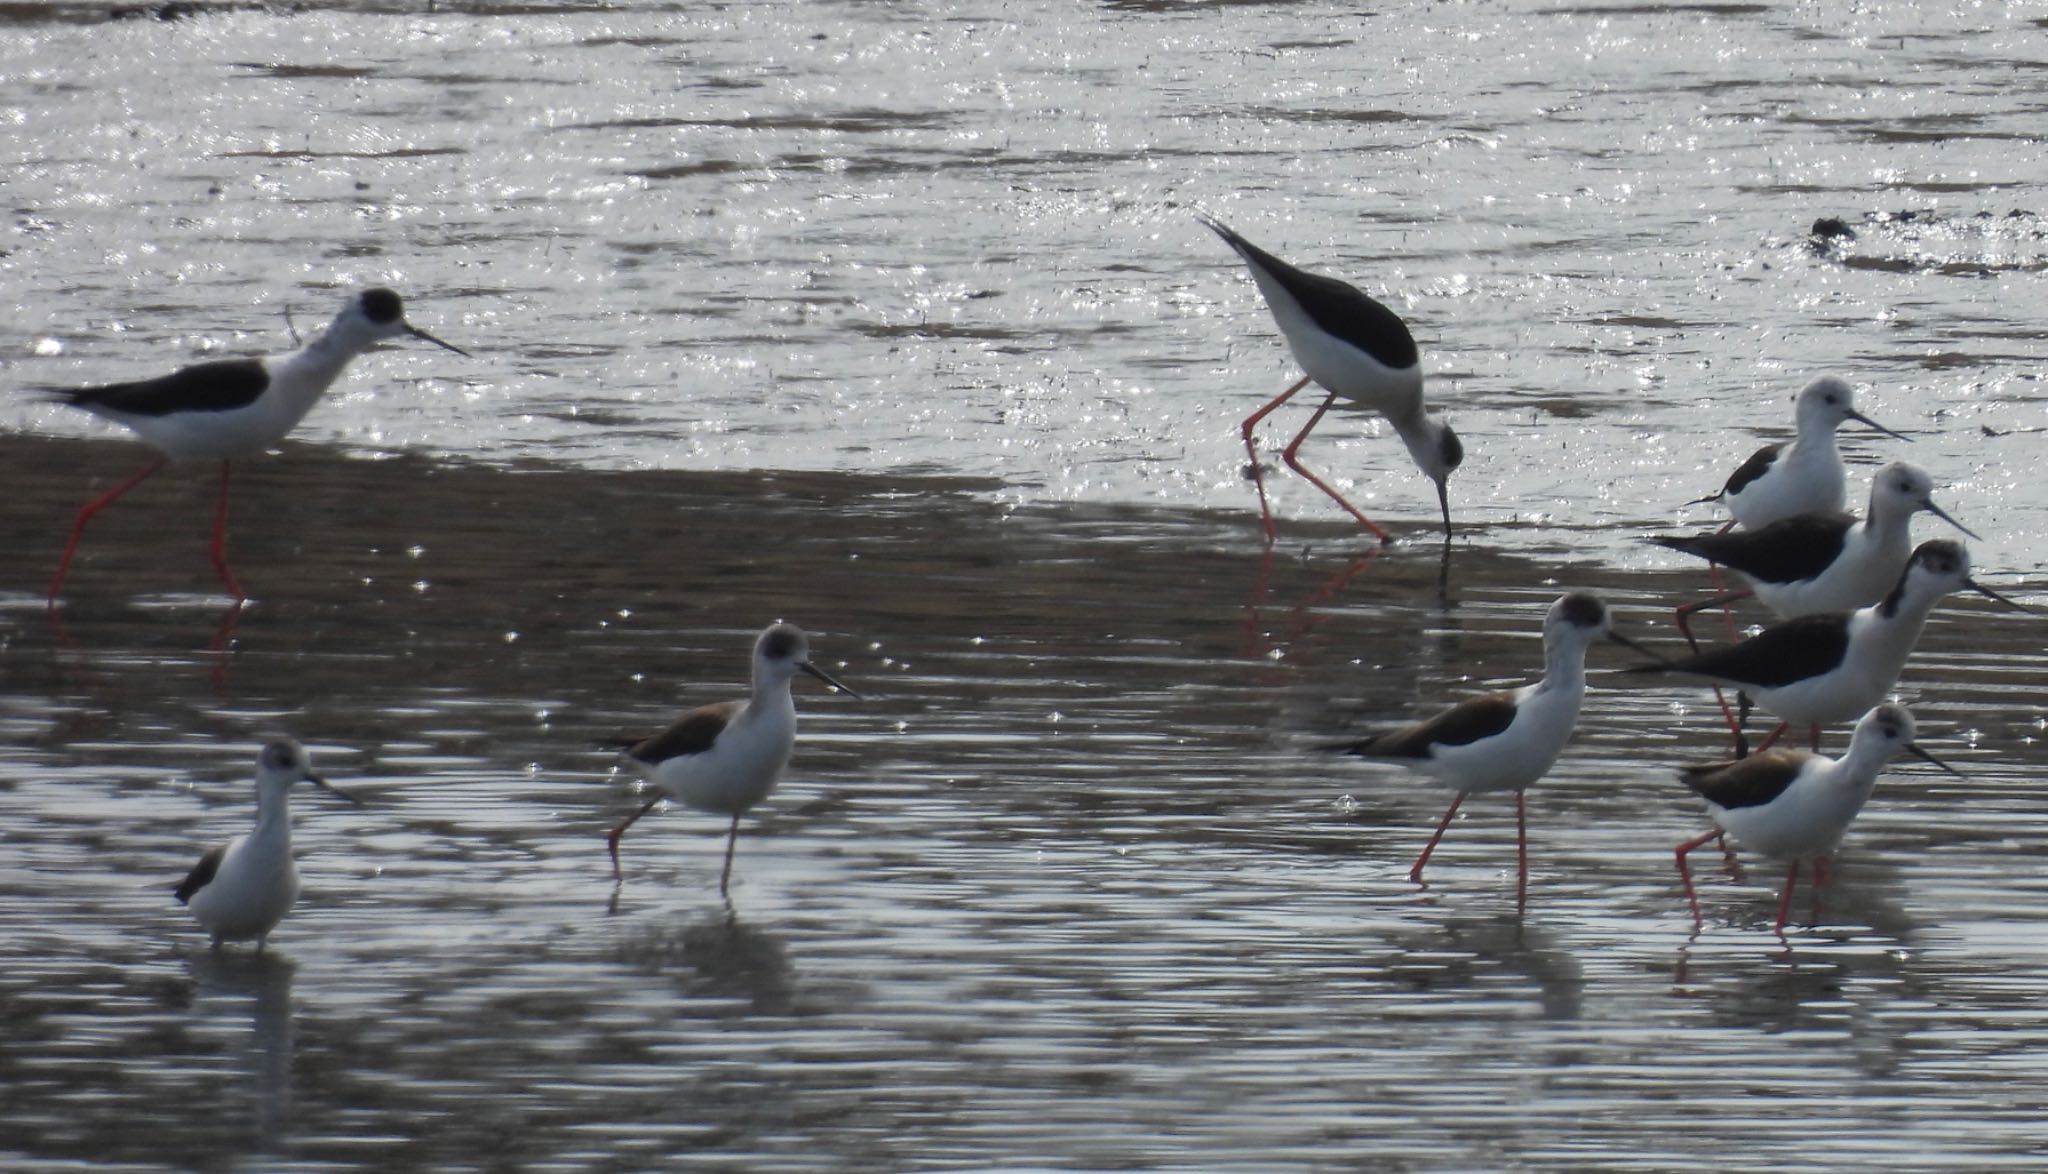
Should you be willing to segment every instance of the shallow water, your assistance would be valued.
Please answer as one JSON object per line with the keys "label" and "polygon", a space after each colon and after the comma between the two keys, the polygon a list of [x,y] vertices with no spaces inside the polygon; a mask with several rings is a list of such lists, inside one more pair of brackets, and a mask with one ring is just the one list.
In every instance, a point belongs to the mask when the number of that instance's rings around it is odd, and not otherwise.
{"label": "shallow water", "polygon": [[[1707,925],[1694,934],[1669,851],[1704,825],[1670,768],[1725,749],[1709,696],[1608,678],[1632,653],[1600,647],[1578,742],[1531,800],[1532,892],[1516,911],[1508,803],[1475,798],[1416,888],[1404,875],[1445,798],[1412,778],[1306,748],[1533,672],[1541,610],[1565,588],[1600,590],[1635,636],[1669,646],[1668,607],[1703,588],[1698,569],[1637,539],[1714,518],[1676,507],[1789,422],[1789,393],[1822,369],[1866,385],[1860,406],[1913,443],[1846,435],[1854,477],[1902,456],[1929,468],[1989,584],[2041,603],[2041,225],[2033,212],[2045,26],[2020,8],[1450,5],[1367,15],[1327,5],[383,4],[107,21],[108,5],[0,5],[0,95],[11,219],[0,250],[0,357],[11,389],[137,377],[198,355],[274,350],[372,280],[405,290],[414,321],[478,356],[396,346],[362,360],[278,457],[240,466],[232,554],[254,606],[227,613],[203,555],[209,473],[166,474],[93,524],[54,623],[40,597],[73,509],[140,463],[140,447],[21,394],[0,400],[1,539],[14,554],[0,592],[0,875],[0,1164],[200,1168],[1115,1167],[1664,1168],[1737,1154],[1745,1167],[2039,1167],[2047,1081],[2039,621],[1960,595],[1938,609],[1901,689],[1956,777],[1899,764],[1854,830],[1815,924],[1771,935],[1779,870],[1698,865]],[[1377,422],[1336,417],[1307,452],[1406,540],[1373,558],[1331,505],[1280,478],[1281,543],[1262,547],[1235,423],[1292,375],[1251,282],[1190,215],[1202,207],[1284,255],[1353,278],[1408,316],[1472,458],[1451,484],[1462,533],[1447,550],[1427,538],[1435,501]],[[799,685],[803,735],[789,782],[745,822],[730,905],[716,896],[722,820],[669,808],[635,826],[614,888],[601,839],[638,796],[596,741],[741,689],[752,633],[777,616],[805,625],[819,660],[869,700]],[[264,954],[212,951],[166,893],[203,845],[242,829],[257,741],[292,731],[366,808],[298,799],[304,899]],[[1807,226],[1840,216],[1858,237],[1816,249]]]}
{"label": "shallow water", "polygon": [[[1453,487],[1467,525],[1600,530],[1614,556],[1789,423],[1789,395],[1822,370],[1865,384],[1864,409],[1917,443],[1852,441],[1859,463],[1911,456],[2007,566],[2039,566],[2019,536],[2048,525],[2024,467],[2038,447],[2045,247],[2033,143],[2047,87],[2038,20],[2019,7],[1701,6],[1454,5],[1369,16],[1331,5],[563,4],[312,4],[288,13],[238,6],[199,20],[72,23],[97,6],[51,6],[0,26],[0,84],[13,222],[0,262],[0,346],[13,385],[67,385],[158,373],[170,358],[279,349],[332,314],[344,290],[385,282],[410,295],[419,324],[478,353],[473,363],[418,345],[372,359],[305,423],[307,440],[507,461],[531,456],[585,467],[940,472],[999,478],[1007,497],[1244,508],[1237,421],[1294,375],[1243,268],[1191,215],[1205,208],[1280,254],[1360,282],[1416,325],[1432,386],[1472,454]],[[1331,421],[1308,454],[1384,518],[1425,525],[1435,502],[1379,423],[1352,413]],[[104,435],[102,425],[10,396],[0,427]],[[1333,517],[1312,489],[1281,486],[1289,514]],[[1859,234],[1817,249],[1809,226],[1826,216]],[[1269,423],[1275,449],[1299,413]]]}
{"label": "shallow water", "polygon": [[[1776,869],[1755,863],[1740,883],[1701,866],[1708,926],[1693,934],[1668,851],[1702,824],[1669,767],[1722,749],[1711,704],[1696,689],[1621,689],[1601,672],[1634,656],[1602,647],[1578,744],[1530,801],[1535,873],[1526,914],[1515,911],[1508,804],[1475,799],[1417,889],[1404,874],[1443,798],[1405,776],[1309,753],[1303,744],[1528,673],[1540,609],[1562,585],[1598,585],[1638,636],[1668,644],[1661,602],[1698,588],[1698,576],[1534,560],[1481,545],[1397,547],[1354,567],[1342,526],[1321,528],[1328,548],[1264,560],[1242,513],[991,504],[971,481],[867,476],[508,471],[411,457],[369,462],[301,445],[249,472],[249,496],[306,503],[288,518],[249,508],[235,546],[256,600],[218,651],[201,533],[165,533],[164,517],[202,517],[203,477],[107,514],[74,573],[60,630],[26,601],[11,612],[0,773],[11,807],[5,977],[9,1148],[19,1159],[264,1165],[637,1165],[688,1154],[748,1167],[1194,1164],[1262,1168],[1364,1157],[1415,1167],[1672,1163],[1738,1146],[1757,1164],[1800,1164],[1823,1131],[1835,1156],[1906,1167],[2033,1155],[2048,883],[2033,879],[2042,752],[2032,670],[2038,620],[1959,600],[1938,612],[1904,690],[1961,779],[1899,766],[1855,831],[1817,925],[1772,936]],[[722,820],[668,808],[627,835],[625,884],[610,884],[601,833],[637,802],[594,741],[741,688],[752,623],[777,615],[810,624],[819,660],[869,700],[802,691],[803,739],[790,782],[744,826],[730,907],[715,896]],[[309,740],[325,772],[369,801],[360,810],[301,796],[297,832],[307,894],[265,955],[210,952],[166,894],[200,845],[243,826],[254,743],[281,726]],[[34,492],[14,548],[48,550],[64,515],[66,468],[109,463],[112,446],[15,439],[4,453]]]}

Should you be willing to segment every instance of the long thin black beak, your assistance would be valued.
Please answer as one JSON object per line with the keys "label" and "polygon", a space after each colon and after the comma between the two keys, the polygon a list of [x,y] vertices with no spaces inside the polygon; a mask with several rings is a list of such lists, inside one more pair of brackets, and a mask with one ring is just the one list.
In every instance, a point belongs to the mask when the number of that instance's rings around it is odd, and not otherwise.
{"label": "long thin black beak", "polygon": [[306,775],[303,780],[314,785],[330,794],[357,806],[363,806],[363,801],[355,795],[332,786],[322,777],[311,775]]}
{"label": "long thin black beak", "polygon": [[1448,505],[1447,485],[1445,481],[1439,480],[1436,484],[1442,515],[1444,532],[1447,542],[1453,535],[1452,525]]}
{"label": "long thin black beak", "polygon": [[1965,777],[1958,771],[1935,757],[1914,743],[1907,743],[1903,748],[1915,756],[1957,777]]}
{"label": "long thin black beak", "polygon": [[1924,499],[1921,507],[1954,527],[1966,535],[1973,539],[1981,541],[1980,537],[1938,507],[1929,499]]}
{"label": "long thin black beak", "polygon": [[443,340],[420,328],[407,324],[405,329],[413,336],[435,344],[465,357],[470,357],[469,353]]}
{"label": "long thin black beak", "polygon": [[1846,417],[1885,434],[1904,441],[1911,442],[1911,438],[1883,426],[1859,412],[1851,410],[1846,413]]}
{"label": "long thin black beak", "polygon": [[1630,638],[1615,631],[1609,630],[1606,634],[1608,639],[1647,657],[1663,665],[1668,665],[1672,663],[1669,659]]}
{"label": "long thin black beak", "polygon": [[1963,585],[1985,596],[2015,609],[2035,614],[2042,614],[2039,609],[2019,603],[1988,588],[1969,578],[1964,578]]}
{"label": "long thin black beak", "polygon": [[808,661],[801,661],[797,666],[800,670],[822,681],[836,690],[847,694],[857,699],[866,700],[863,696],[834,678],[824,671]]}

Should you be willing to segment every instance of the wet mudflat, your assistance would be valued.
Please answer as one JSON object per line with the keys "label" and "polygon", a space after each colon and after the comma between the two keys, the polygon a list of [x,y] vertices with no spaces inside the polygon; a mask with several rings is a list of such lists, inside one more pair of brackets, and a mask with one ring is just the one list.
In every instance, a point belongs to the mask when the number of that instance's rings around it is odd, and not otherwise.
{"label": "wet mudflat", "polygon": [[[25,492],[5,517],[16,560],[0,697],[10,885],[4,923],[8,1151],[16,1161],[323,1169],[372,1164],[630,1166],[687,1157],[745,1167],[1185,1164],[1255,1168],[1367,1157],[1406,1167],[1671,1163],[1740,1147],[1756,1163],[1801,1165],[1821,1130],[1835,1162],[2025,1164],[2034,1156],[2048,889],[2038,872],[2040,748],[2032,621],[1961,599],[1939,610],[1903,691],[1963,780],[1901,766],[1856,828],[1816,925],[1772,936],[1776,869],[1753,861],[1740,882],[1704,867],[1707,928],[1694,935],[1668,854],[1701,820],[1668,768],[1721,744],[1702,690],[1614,687],[1627,650],[1599,648],[1580,740],[1530,802],[1534,877],[1527,911],[1514,908],[1510,805],[1474,799],[1418,889],[1404,875],[1443,797],[1411,777],[1313,753],[1304,744],[1532,673],[1541,608],[1566,586],[1603,591],[1635,635],[1670,647],[1665,601],[1699,589],[1698,575],[1619,570],[1553,553],[1541,562],[1480,539],[1405,542],[1369,560],[1345,527],[1308,525],[1268,560],[1251,514],[994,504],[965,478],[600,473],[353,458],[302,445],[248,467],[233,550],[255,601],[214,649],[223,613],[203,557],[209,476],[178,474],[95,524],[55,628],[35,599],[82,476],[120,474],[133,452],[116,445],[16,438],[3,451]],[[741,689],[753,629],[779,616],[807,626],[819,660],[870,700],[799,686],[802,741],[789,781],[745,823],[731,905],[716,897],[720,819],[667,808],[634,828],[614,887],[601,836],[636,800],[593,741]],[[255,742],[273,730],[295,732],[367,807],[297,801],[305,897],[264,954],[211,951],[166,893],[201,845],[241,829]]]}
{"label": "wet mudflat", "polygon": [[[1535,673],[1541,610],[1566,588],[1599,590],[1637,637],[1672,648],[1669,607],[1705,589],[1697,568],[1640,540],[1719,521],[1697,498],[1757,443],[1785,438],[1792,392],[1831,371],[1906,442],[1845,430],[1854,501],[1885,461],[1925,467],[1989,584],[2044,603],[2043,365],[2042,20],[2021,6],[1108,4],[318,0],[307,4],[0,4],[0,550],[0,1166],[265,1170],[1034,1167],[1381,1168],[2040,1168],[2048,1095],[2040,621],[1959,596],[1939,607],[1900,690],[1960,779],[1902,763],[1852,832],[1823,907],[1773,936],[1777,868],[1749,859],[1739,880],[1701,860],[1706,925],[1695,934],[1669,856],[1703,821],[1670,769],[1726,746],[1707,692],[1614,681],[1629,652],[1597,647],[1580,738],[1529,804],[1535,876],[1525,911],[1513,902],[1511,804],[1471,801],[1417,888],[1404,875],[1445,798],[1416,779],[1309,749]],[[210,471],[166,473],[94,523],[54,623],[41,596],[74,509],[141,465],[140,446],[30,393],[286,348],[367,285],[399,288],[412,318],[475,357],[412,344],[365,356],[276,456],[239,465],[232,553],[253,605],[228,612],[204,559]],[[1466,439],[1449,554],[1429,533],[1436,502],[1380,421],[1334,412],[1305,455],[1404,542],[1376,556],[1298,479],[1274,480],[1281,542],[1260,542],[1236,423],[1295,376],[1264,304],[1195,211],[1392,304],[1422,343],[1430,397]],[[642,797],[596,742],[742,690],[752,635],[776,617],[804,625],[819,659],[868,701],[800,683],[801,743],[788,782],[745,822],[730,905],[715,892],[723,820],[670,808],[634,828],[615,887],[601,836]],[[304,899],[265,954],[213,952],[167,893],[201,848],[244,827],[256,744],[283,731],[367,807],[297,800]],[[1259,437],[1268,460],[1308,407]]]}

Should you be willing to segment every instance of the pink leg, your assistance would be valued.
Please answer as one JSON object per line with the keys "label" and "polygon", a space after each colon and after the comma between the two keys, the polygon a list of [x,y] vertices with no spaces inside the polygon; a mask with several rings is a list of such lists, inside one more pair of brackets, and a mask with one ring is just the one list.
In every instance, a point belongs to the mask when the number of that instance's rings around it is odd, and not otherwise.
{"label": "pink leg", "polygon": [[1687,855],[1693,850],[1712,840],[1722,839],[1725,852],[1725,832],[1717,827],[1701,835],[1678,845],[1674,852],[1675,864],[1697,928],[1702,923],[1702,919],[1695,891],[1687,862]]}
{"label": "pink leg", "polygon": [[728,896],[730,874],[732,869],[740,823],[740,815],[735,814],[732,819],[720,882],[720,893],[722,897]]}
{"label": "pink leg", "polygon": [[1713,691],[1733,741],[1733,756],[1737,758],[1748,757],[1749,751],[1744,733],[1742,719],[1736,714],[1726,699],[1723,689],[1718,684],[1713,686]]}
{"label": "pink leg", "polygon": [[1420,884],[1422,872],[1433,851],[1444,834],[1449,823],[1459,808],[1465,793],[1459,792],[1455,796],[1436,827],[1433,834],[1415,861],[1409,874],[1409,881]]}
{"label": "pink leg", "polygon": [[1789,869],[1779,911],[1773,930],[1781,936],[1789,916],[1789,911],[1799,869],[1799,860],[1794,857]]}
{"label": "pink leg", "polygon": [[1742,883],[1742,871],[1737,857],[1724,832],[1716,837],[1723,858],[1725,870],[1736,883]]}
{"label": "pink leg", "polygon": [[1698,652],[1698,643],[1689,626],[1690,618],[1696,611],[1719,607],[1725,612],[1727,605],[1753,596],[1753,591],[1747,589],[1734,592],[1719,592],[1710,598],[1682,605],[1675,609],[1677,625],[1687,640],[1692,651]]}
{"label": "pink leg", "polygon": [[609,832],[607,838],[609,852],[612,860],[615,881],[623,881],[619,858],[619,843],[626,830],[639,819],[648,813],[668,797],[664,794],[657,794],[632,815],[623,821]]}
{"label": "pink leg", "polygon": [[230,462],[223,459],[210,553],[211,561],[224,586],[238,603],[247,598],[227,566],[225,551],[226,527],[228,512],[230,477]]}
{"label": "pink leg", "polygon": [[1241,425],[1241,432],[1249,458],[1248,469],[1257,489],[1261,506],[1264,533],[1269,542],[1276,536],[1276,527],[1271,515],[1263,482],[1263,469],[1254,440],[1254,429],[1260,421],[1290,399],[1311,381],[1306,375],[1244,420]]}
{"label": "pink leg", "polygon": [[[1727,592],[1726,584],[1719,564],[1709,563],[1710,575],[1716,594],[1723,594]],[[1733,643],[1737,637],[1737,631],[1731,611],[1723,608],[1724,622],[1729,640]],[[1716,534],[1724,534],[1734,527],[1735,523],[1732,519],[1720,529]],[[1739,598],[1747,597],[1754,592],[1745,591],[1734,597]]]}
{"label": "pink leg", "polygon": [[1307,423],[1283,451],[1283,462],[1334,500],[1383,543],[1391,542],[1391,536],[1350,503],[1332,487],[1299,462],[1297,454],[1302,443],[1338,398],[1333,392],[1322,403]]}
{"label": "pink leg", "polygon": [[56,572],[49,586],[46,603],[53,608],[85,528],[91,519],[141,482],[164,467],[168,462],[168,458],[159,458],[140,472],[85,505],[76,516]]}
{"label": "pink leg", "polygon": [[[1720,576],[1720,563],[1706,563],[1706,571],[1714,583],[1714,593],[1729,591],[1729,585]],[[1735,612],[1723,610],[1719,617],[1729,626],[1729,643],[1735,643]],[[1735,518],[1730,518],[1724,522],[1720,522],[1720,529],[1713,532],[1720,536],[1735,530]]]}
{"label": "pink leg", "polygon": [[1782,722],[1758,744],[1755,752],[1760,753],[1770,747],[1789,727],[1789,723]]}
{"label": "pink leg", "polygon": [[[1753,595],[1753,591],[1729,592],[1719,564],[1710,562],[1708,567],[1715,594],[1710,599],[1680,606],[1676,611],[1676,622],[1692,651],[1698,653],[1699,645],[1688,623],[1693,613],[1711,607],[1719,607],[1722,611],[1731,643],[1735,641],[1737,634],[1728,604]],[[1716,684],[1713,688],[1719,706],[1734,740],[1734,757],[1745,757],[1749,753],[1739,720],[1733,712],[1720,686]],[[1736,524],[1732,519],[1717,530],[1717,534],[1726,534]]]}
{"label": "pink leg", "polygon": [[[1726,616],[1728,604],[1753,595],[1752,591],[1746,590],[1731,593],[1718,591],[1720,584],[1719,566],[1711,563],[1718,594],[1708,599],[1682,605],[1675,609],[1675,622],[1688,642],[1689,648],[1696,653],[1700,650],[1697,640],[1689,625],[1690,617],[1698,611],[1712,607],[1720,607]],[[1746,757],[1747,750],[1740,723],[1718,684],[1713,689],[1719,706],[1735,740],[1735,757]],[[1731,639],[1734,634],[1731,621],[1730,629]]]}

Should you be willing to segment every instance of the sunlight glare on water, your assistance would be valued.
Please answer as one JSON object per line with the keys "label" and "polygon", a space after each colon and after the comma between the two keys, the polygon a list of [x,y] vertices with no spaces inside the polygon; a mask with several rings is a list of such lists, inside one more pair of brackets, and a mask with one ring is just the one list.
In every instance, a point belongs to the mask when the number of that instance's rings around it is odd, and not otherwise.
{"label": "sunlight glare on water", "polygon": [[[1720,523],[1702,497],[1757,445],[1789,436],[1793,392],[1832,371],[1909,444],[1846,427],[1852,505],[1887,460],[1926,467],[1988,585],[2040,601],[2043,239],[2037,184],[2044,25],[2023,6],[1444,4],[544,3],[0,4],[0,95],[10,213],[0,237],[0,445],[14,573],[0,599],[0,876],[0,1165],[162,1168],[1316,1168],[2038,1168],[2048,881],[2040,878],[2040,620],[1960,595],[1938,608],[1898,690],[1958,778],[1900,760],[1847,840],[1822,908],[1772,935],[1780,864],[1694,857],[1706,925],[1694,932],[1670,852],[1706,825],[1672,768],[1728,752],[1710,694],[1614,677],[1635,654],[1599,646],[1577,741],[1529,801],[1531,896],[1515,908],[1512,802],[1475,795],[1416,887],[1405,873],[1447,797],[1418,778],[1313,749],[1537,675],[1542,611],[1564,589],[1599,590],[1632,636],[1673,652],[1669,608],[1708,589],[1701,568],[1640,539]],[[401,341],[358,360],[275,457],[237,463],[232,553],[253,605],[225,611],[203,554],[211,473],[162,474],[92,524],[53,621],[42,596],[72,512],[145,459],[126,434],[31,394],[289,347],[372,283],[402,291],[409,319],[475,356]],[[1259,291],[1198,210],[1295,263],[1357,283],[1406,318],[1469,458],[1449,482],[1458,538],[1438,548],[1434,494],[1383,420],[1339,409],[1302,455],[1403,540],[1374,558],[1336,507],[1286,471],[1272,473],[1280,541],[1262,548],[1238,422],[1297,376]],[[787,783],[743,820],[730,905],[716,896],[724,819],[667,804],[633,827],[614,888],[603,834],[648,797],[602,743],[744,691],[752,635],[777,618],[803,624],[821,665],[867,699],[797,684],[801,737]],[[281,730],[302,738],[362,809],[298,797],[294,837],[307,891],[265,951],[213,951],[168,893],[203,848],[247,828],[254,747]],[[1308,417],[1307,397],[1259,433],[1267,462]]]}
{"label": "sunlight glare on water", "polygon": [[[1291,376],[1253,286],[1189,215],[1205,207],[1283,255],[1355,280],[1416,323],[1438,401],[1472,439],[1465,511],[1481,521],[1559,522],[1558,456],[1606,471],[1589,488],[1601,522],[1663,517],[1746,451],[1723,427],[1780,433],[1790,391],[1822,369],[1873,384],[1872,412],[1971,461],[1964,421],[2003,431],[2031,419],[2031,372],[1991,353],[1961,364],[1956,339],[2018,340],[1982,279],[2039,280],[2039,218],[1999,196],[2024,98],[1976,83],[1888,87],[1863,64],[1957,72],[1960,44],[1993,58],[2024,30],[1914,10],[1913,36],[1824,36],[1828,12],[1448,8],[1417,24],[1308,6],[1112,7],[1099,37],[1033,9],[759,4],[701,13],[661,5],[541,8],[523,17],[340,4],[287,19],[242,9],[196,21],[18,24],[6,47],[18,70],[19,200],[39,221],[11,254],[8,332],[73,344],[30,377],[57,384],[153,369],[147,355],[276,346],[285,308],[310,327],[336,300],[318,291],[388,281],[417,296],[420,314],[489,357],[463,368],[397,355],[385,381],[345,384],[307,425],[309,437],[504,459],[532,456],[606,467],[923,469],[997,476],[1023,496],[1239,504],[1234,419]],[[1428,501],[1374,422],[1343,418],[1319,447],[1326,466],[1379,468],[1388,510],[1416,512]],[[1816,253],[1806,228],[1825,215],[1862,228],[1856,239]],[[69,150],[75,125],[124,144],[118,160]],[[90,429],[45,409],[14,409],[22,426]],[[2005,504],[1998,484],[1970,482],[1965,499]],[[1370,45],[1395,46],[1391,62],[1363,68]],[[65,103],[29,101],[63,76]]]}

